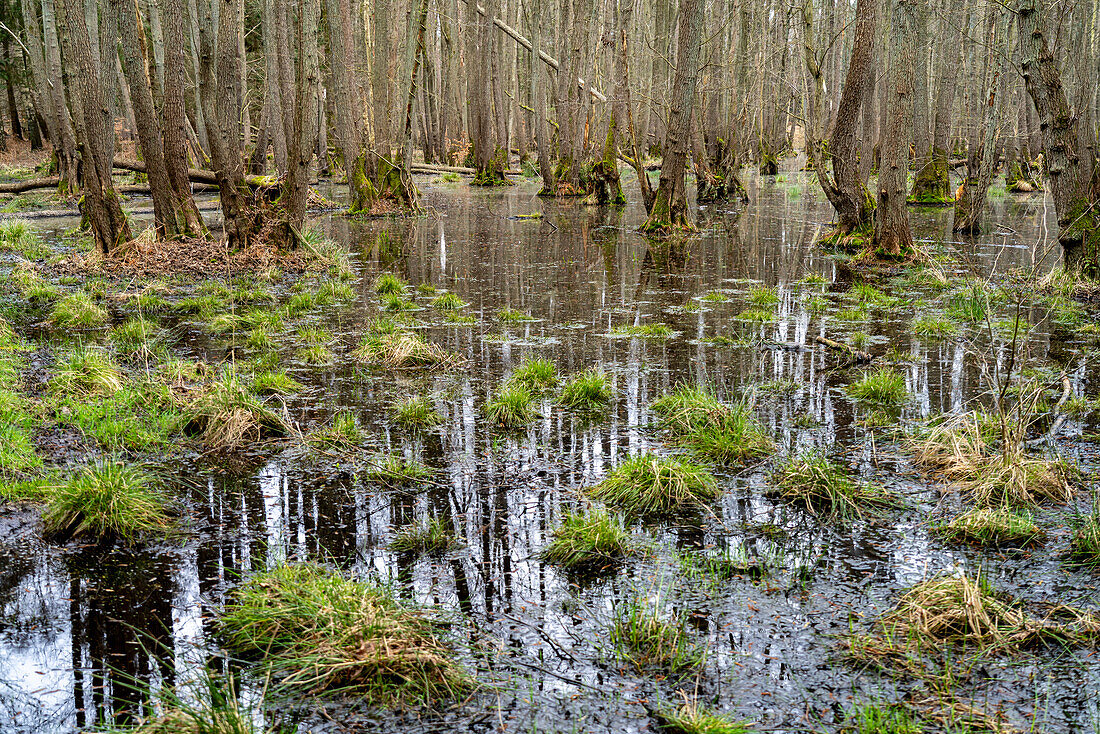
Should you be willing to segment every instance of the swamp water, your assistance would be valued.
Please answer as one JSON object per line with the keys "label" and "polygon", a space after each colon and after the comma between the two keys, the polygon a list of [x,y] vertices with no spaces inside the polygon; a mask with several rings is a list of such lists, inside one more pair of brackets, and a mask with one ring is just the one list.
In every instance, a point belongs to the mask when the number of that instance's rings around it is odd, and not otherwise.
{"label": "swamp water", "polygon": [[[1097,577],[1064,565],[1070,533],[1067,507],[1044,507],[1036,516],[1049,535],[1039,548],[1020,553],[951,547],[929,535],[930,521],[958,514],[958,497],[917,474],[890,431],[963,406],[983,395],[982,359],[1004,359],[975,324],[944,340],[914,336],[908,326],[942,291],[900,280],[880,285],[887,298],[860,307],[837,263],[812,245],[832,214],[807,178],[756,180],[750,206],[702,209],[699,235],[675,244],[649,242],[634,232],[642,217],[637,203],[620,213],[537,199],[531,184],[490,191],[422,180],[427,217],[359,222],[324,215],[312,223],[352,252],[358,300],[313,318],[334,335],[332,366],[306,366],[286,347],[282,364],[306,389],[286,399],[287,413],[303,430],[344,410],[354,413],[368,438],[360,454],[394,453],[419,460],[438,472],[411,490],[386,489],[363,480],[352,457],[290,445],[230,464],[196,454],[152,465],[186,501],[182,533],[170,539],[128,549],[46,545],[25,511],[0,511],[0,730],[58,732],[125,724],[148,709],[145,689],[191,681],[202,664],[222,666],[211,621],[241,578],[285,560],[314,560],[393,585],[401,597],[445,615],[465,665],[483,684],[469,699],[432,709],[362,710],[353,703],[270,706],[268,723],[306,730],[626,732],[658,731],[652,710],[680,700],[677,690],[767,731],[837,731],[852,705],[905,700],[915,687],[842,659],[841,637],[867,627],[911,585],[944,572],[979,572],[997,588],[1031,601],[1058,601],[1095,609]],[[722,399],[749,399],[783,456],[820,448],[868,482],[894,490],[908,507],[837,527],[767,496],[775,460],[716,472],[723,492],[710,515],[632,528],[648,550],[603,579],[579,583],[538,558],[564,513],[585,504],[577,491],[598,482],[623,458],[650,450],[668,452],[649,404],[683,382],[706,384]],[[957,699],[1025,731],[1100,732],[1100,662],[1086,650],[1060,651],[991,659],[956,692]],[[453,323],[429,305],[433,295],[411,295],[422,335],[465,361],[457,371],[358,371],[347,356],[380,306],[371,284],[380,271],[458,294],[474,323]],[[914,232],[928,247],[956,257],[952,278],[1034,267],[1053,242],[1054,211],[1037,196],[991,199],[993,231],[976,242],[950,243],[950,210],[914,210]],[[548,358],[564,377],[594,366],[609,377],[616,395],[606,412],[582,420],[546,398],[537,403],[540,417],[519,432],[493,428],[482,409],[524,358]],[[639,671],[618,658],[607,633],[619,610],[638,601],[686,624],[705,661],[683,678]],[[853,400],[844,389],[864,372],[812,340],[818,334],[890,355],[911,396],[886,419]],[[1033,306],[1030,362],[1068,373],[1076,396],[1095,397],[1098,377],[1086,340]],[[412,558],[386,549],[401,527],[437,517],[461,542],[443,557]],[[427,431],[409,432],[388,419],[394,401],[426,395],[444,420]],[[1066,422],[1057,449],[1087,473],[1098,465],[1095,447],[1083,438],[1097,426],[1084,419]],[[735,557],[754,571],[718,579],[696,572],[702,557]],[[225,351],[197,329],[181,341],[184,356],[217,361]],[[619,335],[614,327],[667,323],[668,339]],[[534,320],[502,323],[496,316],[504,308],[527,312]],[[246,699],[264,685],[239,672]]]}

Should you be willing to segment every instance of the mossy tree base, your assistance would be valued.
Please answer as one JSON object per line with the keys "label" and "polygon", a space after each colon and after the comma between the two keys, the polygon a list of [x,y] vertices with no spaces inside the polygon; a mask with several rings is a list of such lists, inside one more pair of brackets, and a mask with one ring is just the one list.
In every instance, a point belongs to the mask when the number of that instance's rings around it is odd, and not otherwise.
{"label": "mossy tree base", "polygon": [[471,185],[476,186],[502,186],[511,185],[505,174],[507,170],[508,161],[506,149],[498,147],[490,158],[484,167],[479,167]]}
{"label": "mossy tree base", "polygon": [[934,147],[928,153],[924,164],[918,171],[907,201],[909,205],[920,206],[948,206],[954,202],[950,184],[950,173],[946,151]]}
{"label": "mossy tree base", "polygon": [[1043,190],[1039,178],[1031,175],[1030,171],[1026,171],[1023,165],[1018,160],[1012,162],[1007,169],[1005,176],[1005,180],[1006,190],[1011,193],[1030,193]]}
{"label": "mossy tree base", "polygon": [[618,168],[615,141],[616,122],[612,114],[600,159],[578,165],[570,157],[562,157],[555,166],[553,174],[554,188],[549,188],[545,185],[538,195],[545,197],[584,197],[584,204],[621,206],[626,204],[626,199],[622,190]]}
{"label": "mossy tree base", "polygon": [[665,192],[658,190],[653,206],[646,221],[642,225],[639,231],[644,234],[654,236],[666,236],[678,233],[688,233],[698,231],[687,215],[686,200],[681,196],[671,201]]}
{"label": "mossy tree base", "polygon": [[349,213],[353,215],[365,215],[388,214],[401,212],[414,213],[421,211],[419,203],[419,192],[411,180],[408,170],[399,164],[392,163],[379,156],[375,156],[373,176],[367,169],[367,154],[363,153],[356,160],[348,172],[351,197]]}
{"label": "mossy tree base", "polygon": [[1070,226],[1059,236],[1063,247],[1063,256],[1065,269],[1092,280],[1100,280],[1100,213],[1096,210],[1100,206],[1100,202],[1085,202],[1071,210]]}

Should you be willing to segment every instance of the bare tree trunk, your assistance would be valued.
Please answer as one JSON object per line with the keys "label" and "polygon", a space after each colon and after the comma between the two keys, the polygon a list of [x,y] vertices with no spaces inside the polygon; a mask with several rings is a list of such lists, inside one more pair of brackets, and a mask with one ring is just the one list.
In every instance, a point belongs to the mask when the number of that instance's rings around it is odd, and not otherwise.
{"label": "bare tree trunk", "polygon": [[77,138],[81,157],[83,193],[81,211],[91,228],[99,251],[105,256],[118,245],[131,239],[131,233],[112,182],[113,140],[113,119],[109,106],[102,97],[104,87],[100,78],[101,71],[97,66],[87,27],[84,4],[81,0],[62,0],[64,11],[64,37],[66,60],[74,66],[73,82],[74,121],[77,125]]}
{"label": "bare tree trunk", "polygon": [[876,209],[874,241],[879,253],[888,257],[910,256],[914,248],[906,201],[908,188],[907,178],[913,110],[913,74],[918,0],[895,0],[892,25],[889,96],[886,105],[888,120],[882,142],[882,164],[879,171],[878,200]]}
{"label": "bare tree trunk", "polygon": [[695,229],[688,216],[684,177],[690,141],[691,118],[699,69],[699,56],[702,43],[702,30],[705,0],[682,0],[680,7],[680,20],[677,38],[677,63],[671,91],[671,102],[668,116],[659,184],[646,221],[642,226],[642,231],[655,234],[668,233],[675,229]]}
{"label": "bare tree trunk", "polygon": [[1066,268],[1094,278],[1100,275],[1100,180],[1084,173],[1094,170],[1095,161],[1081,161],[1089,156],[1089,150],[1081,144],[1081,134],[1078,130],[1078,117],[1069,105],[1046,33],[1038,0],[1019,0],[1016,9],[1023,61],[1021,67],[1027,90],[1034,103],[1039,115],[1045,167],[1059,223],[1059,235]]}
{"label": "bare tree trunk", "polygon": [[42,18],[47,77],[54,108],[57,112],[58,128],[59,135],[53,141],[60,179],[59,192],[63,194],[75,194],[80,188],[81,184],[77,156],[77,141],[74,126],[76,121],[70,118],[65,98],[65,84],[62,66],[54,0],[42,0]]}
{"label": "bare tree trunk", "polygon": [[294,104],[292,114],[292,126],[288,139],[289,166],[281,198],[289,231],[285,235],[285,242],[294,243],[303,225],[307,208],[310,172],[317,137],[319,64],[316,32],[320,21],[319,0],[301,0],[297,9],[295,36],[297,55],[296,64],[288,60],[294,67]]}
{"label": "bare tree trunk", "polygon": [[939,75],[940,83],[936,100],[931,146],[927,152],[917,147],[918,160],[922,160],[910,194],[911,203],[926,205],[946,205],[953,199],[948,164],[948,153],[959,71],[962,61],[962,41],[955,28],[961,14],[958,11],[959,0],[948,0],[945,18],[941,23],[942,31]]}

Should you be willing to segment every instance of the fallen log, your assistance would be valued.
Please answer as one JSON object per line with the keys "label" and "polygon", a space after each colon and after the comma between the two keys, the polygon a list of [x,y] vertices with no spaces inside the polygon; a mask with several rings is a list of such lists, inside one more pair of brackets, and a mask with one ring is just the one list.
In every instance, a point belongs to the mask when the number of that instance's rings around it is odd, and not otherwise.
{"label": "fallen log", "polygon": [[0,193],[8,193],[17,194],[36,189],[47,188],[56,188],[60,183],[60,177],[48,177],[44,178],[29,179],[18,181],[0,183]]}
{"label": "fallen log", "polygon": [[868,352],[856,349],[850,346],[827,338],[822,336],[815,336],[813,341],[830,349],[847,354],[855,363],[866,363],[873,361],[873,356]]}
{"label": "fallen log", "polygon": [[[466,175],[476,175],[476,169],[468,167],[413,163],[409,167],[411,172],[416,173],[434,174],[437,173],[454,173]],[[516,170],[506,170],[504,174],[513,175],[522,175],[522,171]]]}

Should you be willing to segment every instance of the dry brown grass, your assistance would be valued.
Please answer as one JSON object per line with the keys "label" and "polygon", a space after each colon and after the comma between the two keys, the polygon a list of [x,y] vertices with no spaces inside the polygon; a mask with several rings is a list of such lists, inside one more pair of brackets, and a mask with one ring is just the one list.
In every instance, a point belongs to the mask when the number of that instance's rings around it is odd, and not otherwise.
{"label": "dry brown grass", "polygon": [[989,438],[990,424],[979,412],[970,412],[941,422],[930,429],[926,435],[911,441],[910,448],[917,464],[940,475],[957,488],[972,495],[976,503],[984,507],[1029,506],[1046,500],[1065,502],[1072,498],[1072,488],[1068,480],[1069,469],[1064,463],[1027,456],[1019,445],[996,449]]}

